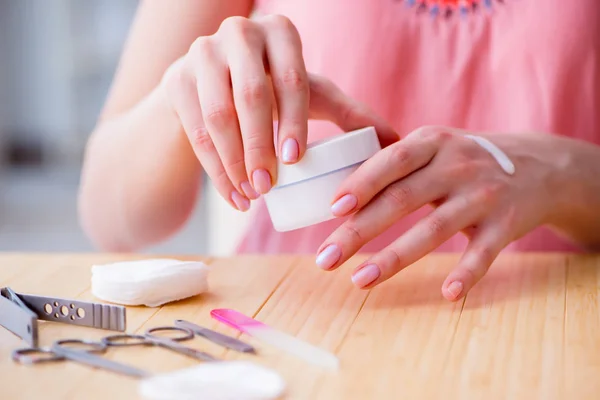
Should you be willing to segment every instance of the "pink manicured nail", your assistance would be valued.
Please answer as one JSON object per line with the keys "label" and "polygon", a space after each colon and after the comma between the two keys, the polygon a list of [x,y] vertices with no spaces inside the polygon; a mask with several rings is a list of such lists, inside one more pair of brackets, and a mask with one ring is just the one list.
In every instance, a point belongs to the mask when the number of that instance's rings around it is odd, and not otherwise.
{"label": "pink manicured nail", "polygon": [[282,146],[282,160],[287,163],[291,163],[297,161],[299,154],[299,145],[295,139],[288,138],[284,142]]}
{"label": "pink manicured nail", "polygon": [[344,215],[354,209],[358,203],[357,196],[350,194],[346,194],[334,203],[331,208],[333,214],[339,216]]}
{"label": "pink manicured nail", "polygon": [[244,197],[236,191],[233,191],[231,196],[232,200],[240,211],[247,211],[250,207],[250,201],[246,198]]}
{"label": "pink manicured nail", "polygon": [[271,178],[269,172],[263,169],[253,171],[253,186],[259,193],[264,194],[268,192],[271,188]]}
{"label": "pink manicured nail", "polygon": [[352,279],[353,283],[359,287],[364,287],[370,284],[377,279],[380,275],[380,271],[378,267],[374,264],[370,264],[362,268],[353,274]]}
{"label": "pink manicured nail", "polygon": [[241,187],[247,197],[251,199],[256,199],[260,196],[252,187],[248,181],[246,181],[241,184]]}
{"label": "pink manicured nail", "polygon": [[322,269],[327,270],[334,266],[336,262],[340,259],[341,255],[341,251],[337,245],[332,244],[328,246],[319,253],[316,259],[316,265]]}
{"label": "pink manicured nail", "polygon": [[453,281],[455,282],[450,283],[447,288],[448,293],[450,294],[452,298],[457,298],[461,293],[463,289],[463,285],[462,282],[458,281]]}

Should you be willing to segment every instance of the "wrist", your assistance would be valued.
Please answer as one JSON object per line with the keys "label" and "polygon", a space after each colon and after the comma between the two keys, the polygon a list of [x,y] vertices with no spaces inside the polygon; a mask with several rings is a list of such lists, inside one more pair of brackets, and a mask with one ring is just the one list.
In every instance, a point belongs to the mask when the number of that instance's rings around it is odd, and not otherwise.
{"label": "wrist", "polygon": [[568,138],[558,138],[553,145],[552,157],[554,167],[552,173],[549,195],[553,197],[553,206],[550,213],[549,224],[553,225],[558,228],[564,228],[572,225],[574,221],[585,219],[591,209],[599,206],[600,194],[597,182],[597,175],[600,171],[593,171],[593,166],[600,157],[600,148],[591,144]]}

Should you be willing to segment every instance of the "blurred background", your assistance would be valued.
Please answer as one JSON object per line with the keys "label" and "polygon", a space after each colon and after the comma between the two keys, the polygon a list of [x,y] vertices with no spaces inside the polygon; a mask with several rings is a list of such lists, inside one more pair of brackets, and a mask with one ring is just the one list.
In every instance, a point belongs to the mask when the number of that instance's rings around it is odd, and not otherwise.
{"label": "blurred background", "polygon": [[[0,251],[95,251],[81,230],[77,220],[77,190],[84,147],[107,93],[138,2],[133,0],[55,0],[48,2],[36,0],[0,0]],[[192,219],[180,233],[168,241],[143,252],[150,253],[168,253],[225,255],[231,252],[237,239],[231,232],[241,232],[239,225],[247,223],[248,215],[241,216],[226,205],[208,184]]]}

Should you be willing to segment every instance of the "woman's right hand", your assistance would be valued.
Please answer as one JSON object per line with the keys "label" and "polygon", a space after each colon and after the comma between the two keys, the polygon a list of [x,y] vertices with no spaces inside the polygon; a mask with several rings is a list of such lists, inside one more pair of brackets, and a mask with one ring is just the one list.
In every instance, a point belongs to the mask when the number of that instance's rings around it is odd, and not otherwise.
{"label": "woman's right hand", "polygon": [[[303,157],[307,143],[307,120],[312,119],[324,119],[334,122],[344,130],[351,130],[374,125],[384,146],[398,140],[397,134],[385,123],[368,110],[345,95],[327,79],[308,73],[304,65],[300,35],[287,17],[273,15],[256,20],[233,16],[225,20],[215,34],[198,38],[183,57],[173,64],[166,73],[162,82],[170,104],[180,120],[196,156],[218,191],[233,207],[245,212],[250,207],[250,201],[269,191],[276,180],[276,153],[284,163],[295,163]],[[278,119],[278,133],[274,135],[272,122]]]}

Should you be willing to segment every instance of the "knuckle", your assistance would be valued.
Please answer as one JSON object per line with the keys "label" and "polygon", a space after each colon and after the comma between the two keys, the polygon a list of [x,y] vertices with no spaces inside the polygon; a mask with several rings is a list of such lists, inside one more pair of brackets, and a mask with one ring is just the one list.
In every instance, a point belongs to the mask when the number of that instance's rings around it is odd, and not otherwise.
{"label": "knuckle", "polygon": [[383,251],[383,257],[386,261],[386,266],[387,266],[386,270],[391,271],[399,271],[402,266],[402,260],[397,250],[393,248],[389,248]]}
{"label": "knuckle", "polygon": [[356,105],[348,105],[343,108],[340,115],[340,125],[352,125],[352,121],[356,121],[356,120],[360,119],[361,112],[360,108]]}
{"label": "knuckle", "polygon": [[208,106],[206,110],[205,117],[206,123],[218,128],[226,126],[233,122],[236,117],[236,112],[235,108],[233,104],[229,102],[225,102],[221,103],[214,103]]}
{"label": "knuckle", "polygon": [[398,142],[390,147],[390,157],[391,165],[404,165],[408,163],[411,157],[411,153],[403,146]]}
{"label": "knuckle", "polygon": [[494,203],[499,196],[503,190],[504,186],[502,183],[486,183],[480,190],[480,191],[476,197],[476,201],[481,204],[490,204]]}
{"label": "knuckle", "polygon": [[494,251],[488,246],[479,246],[471,249],[471,255],[473,262],[469,263],[465,266],[465,271],[475,280],[480,279],[488,270],[495,258]]}
{"label": "knuckle", "polygon": [[473,160],[465,158],[458,160],[452,168],[453,176],[460,178],[466,178],[474,176],[478,169],[478,167]]}
{"label": "knuckle", "polygon": [[354,246],[361,244],[365,239],[359,228],[354,223],[349,221],[348,223],[344,224],[343,229],[343,236],[348,239],[349,242]]}
{"label": "knuckle", "polygon": [[269,15],[264,18],[264,21],[266,25],[276,29],[289,30],[295,30],[295,27],[292,21],[287,17],[283,15],[277,14],[272,14],[274,15]]}
{"label": "knuckle", "polygon": [[389,202],[394,209],[398,210],[403,211],[408,209],[412,203],[413,196],[413,192],[411,188],[406,185],[398,184],[394,184],[384,191],[382,196],[383,196],[385,200]]}
{"label": "knuckle", "polygon": [[222,169],[221,168],[213,179],[215,183],[216,187],[224,188],[225,189],[231,186],[231,182],[226,170]]}
{"label": "knuckle", "polygon": [[202,127],[196,127],[192,128],[190,133],[193,143],[197,148],[199,150],[203,152],[210,152],[215,151],[215,147],[213,142],[207,129],[201,126]]}
{"label": "knuckle", "polygon": [[253,22],[247,18],[240,16],[231,16],[224,19],[221,23],[219,28],[219,32],[227,33],[238,33],[245,32],[253,26]]}
{"label": "knuckle", "polygon": [[224,162],[224,166],[226,170],[238,172],[242,175],[245,175],[245,161],[243,156],[239,156],[235,157],[228,157]]}
{"label": "knuckle", "polygon": [[289,90],[295,92],[308,92],[309,88],[308,79],[300,70],[294,68],[290,68],[284,71],[278,81],[279,86],[284,89]]}
{"label": "knuckle", "polygon": [[257,159],[262,161],[266,161],[266,160],[273,152],[273,146],[261,141],[255,141],[249,142],[247,146],[245,146],[245,152],[250,159]]}
{"label": "knuckle", "polygon": [[421,126],[412,133],[423,139],[429,139],[435,141],[442,141],[450,139],[453,135],[449,132],[444,127],[432,125],[428,125],[424,126]]}
{"label": "knuckle", "polygon": [[268,89],[267,82],[260,78],[250,78],[243,83],[241,88],[244,101],[246,105],[253,106],[257,106],[267,98],[268,94]]}
{"label": "knuckle", "polygon": [[194,56],[203,57],[210,55],[213,51],[213,42],[211,38],[207,36],[202,36],[194,40],[190,46],[188,52]]}
{"label": "knuckle", "polygon": [[438,216],[431,216],[427,221],[425,225],[425,229],[428,236],[434,239],[443,238],[448,230],[449,223],[445,218]]}

